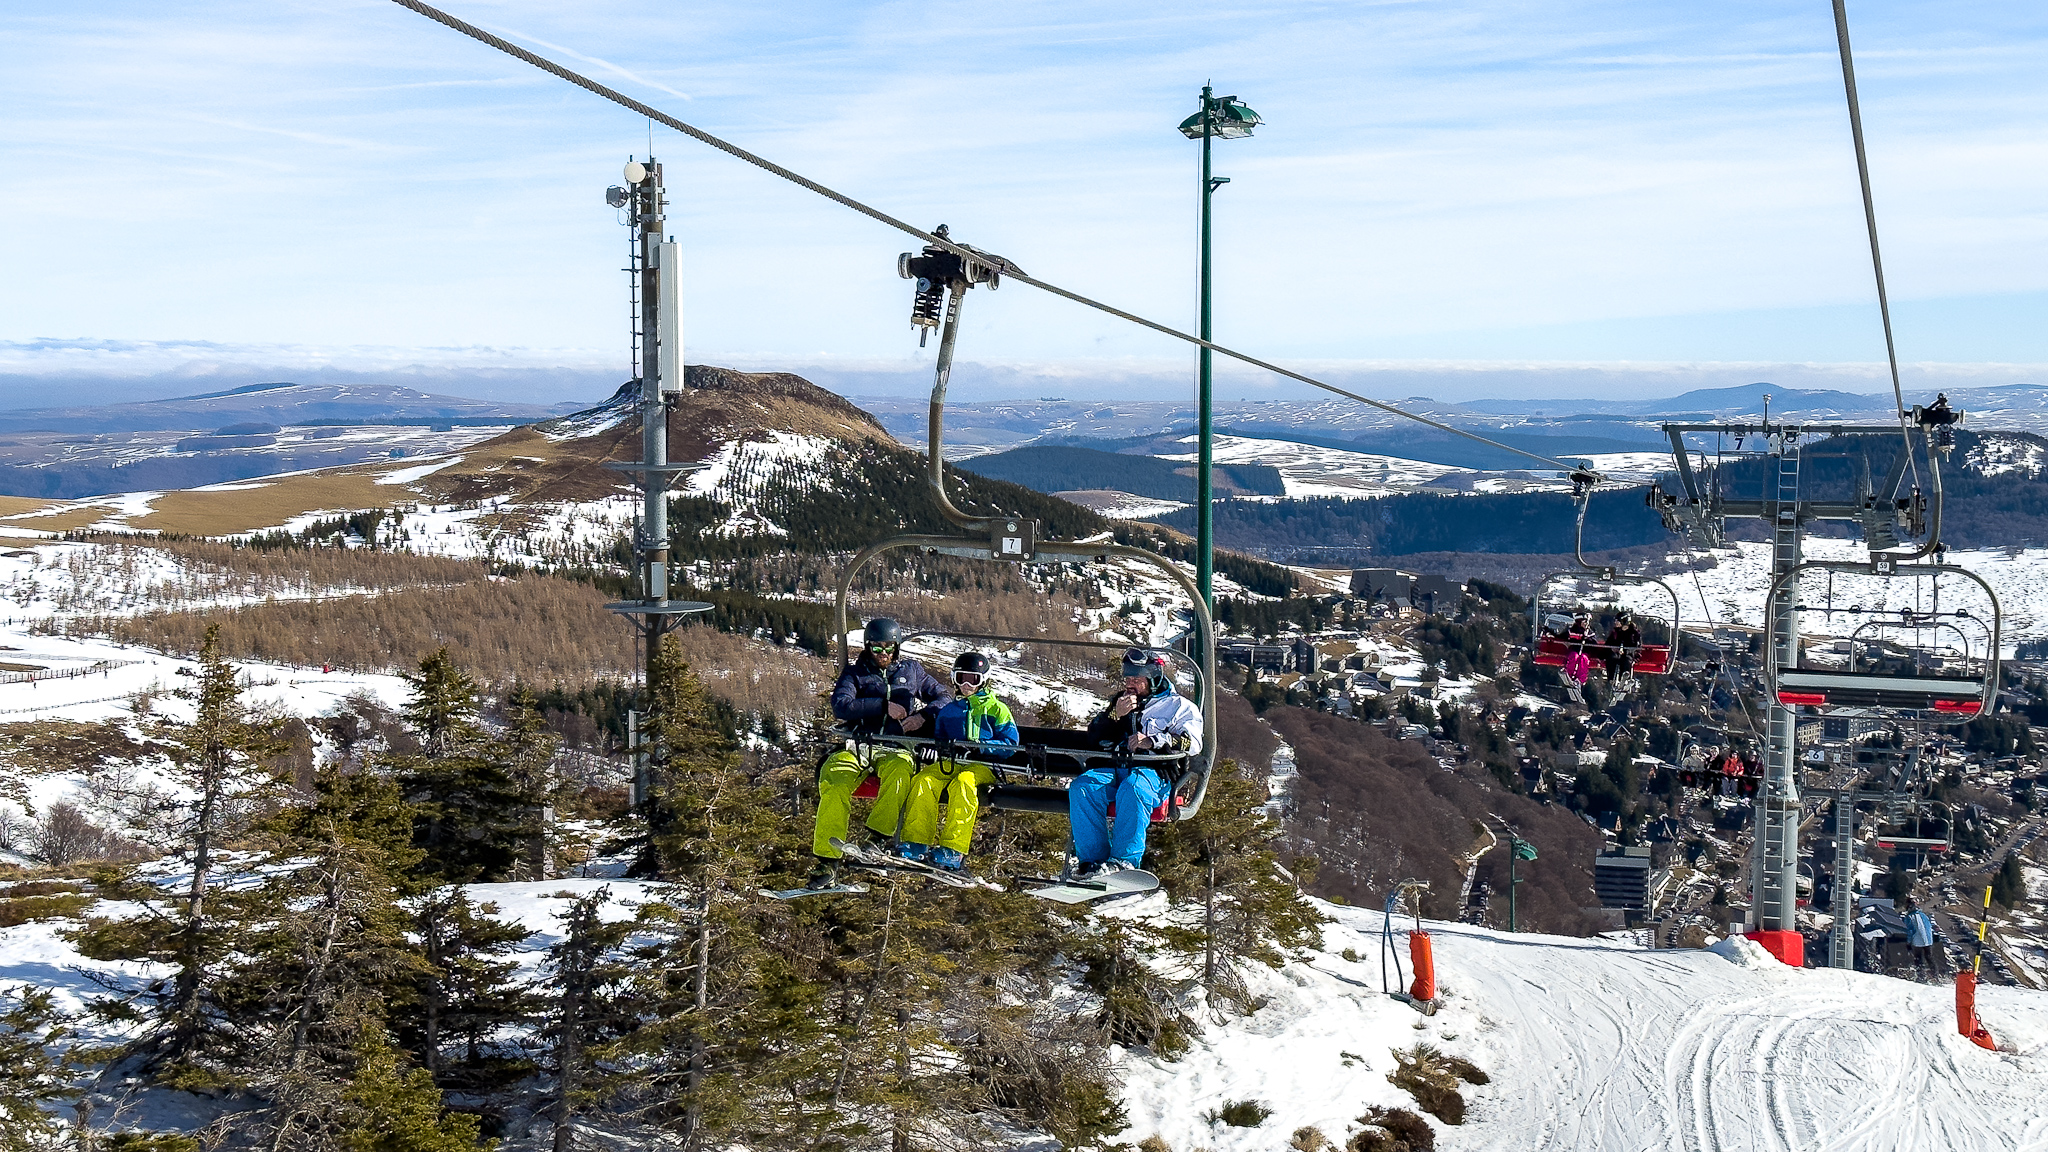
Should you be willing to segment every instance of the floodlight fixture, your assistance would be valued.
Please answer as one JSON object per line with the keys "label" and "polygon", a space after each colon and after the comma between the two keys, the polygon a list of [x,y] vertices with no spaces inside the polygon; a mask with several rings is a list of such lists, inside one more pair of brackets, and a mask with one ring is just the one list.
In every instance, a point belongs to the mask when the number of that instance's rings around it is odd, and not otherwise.
{"label": "floodlight fixture", "polygon": [[1205,136],[1204,121],[1208,120],[1207,135],[1214,139],[1237,139],[1252,136],[1254,127],[1263,123],[1261,116],[1233,96],[1210,98],[1204,101],[1204,109],[1184,120],[1179,126],[1179,130],[1190,139],[1201,139]]}

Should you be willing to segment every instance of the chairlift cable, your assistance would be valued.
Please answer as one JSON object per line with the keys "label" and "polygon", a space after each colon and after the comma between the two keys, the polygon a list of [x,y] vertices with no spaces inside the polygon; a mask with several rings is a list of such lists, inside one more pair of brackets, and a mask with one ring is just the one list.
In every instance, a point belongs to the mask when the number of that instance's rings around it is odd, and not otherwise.
{"label": "chairlift cable", "polygon": [[1900,376],[1880,251],[1879,238],[1854,71],[1845,0],[1832,0],[1847,105],[1872,260],[1873,270],[1895,399],[1895,408],[1915,487],[1920,483],[1914,458]]}
{"label": "chairlift cable", "polygon": [[[990,256],[918,228],[698,128],[418,0],[392,0],[399,5],[615,103],[917,239],[963,258],[991,267]],[[1576,465],[1521,449],[1350,391],[1026,275],[1006,260],[996,270],[1003,276],[1170,337],[1418,423],[1543,464],[1547,468],[1569,473],[1582,470]]]}

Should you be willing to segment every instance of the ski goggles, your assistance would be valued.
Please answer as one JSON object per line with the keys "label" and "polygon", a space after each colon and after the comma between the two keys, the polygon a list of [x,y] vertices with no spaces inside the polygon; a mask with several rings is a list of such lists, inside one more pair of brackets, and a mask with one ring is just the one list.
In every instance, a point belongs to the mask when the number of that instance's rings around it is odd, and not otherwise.
{"label": "ski goggles", "polygon": [[896,643],[872,643],[865,646],[869,652],[877,654],[894,654],[899,647]]}
{"label": "ski goggles", "polygon": [[954,683],[960,687],[970,689],[977,688],[984,682],[984,673],[969,671],[956,671],[953,675]]}

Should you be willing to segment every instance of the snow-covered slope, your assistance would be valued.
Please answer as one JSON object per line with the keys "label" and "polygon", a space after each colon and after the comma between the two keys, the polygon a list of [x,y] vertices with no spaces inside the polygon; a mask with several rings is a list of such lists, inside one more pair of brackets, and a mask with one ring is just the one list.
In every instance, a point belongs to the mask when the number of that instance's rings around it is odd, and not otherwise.
{"label": "snow-covered slope", "polygon": [[[1179,1152],[1275,1152],[1302,1126],[1315,1126],[1340,1147],[1367,1106],[1416,1109],[1415,1100],[1388,1081],[1393,1051],[1423,1043],[1470,1061],[1491,1078],[1485,1086],[1465,1088],[1466,1121],[1454,1127],[1431,1121],[1444,1152],[1800,1150],[1806,1152],[2048,1149],[2048,994],[1993,987],[1982,990],[1978,1009],[2001,1049],[1985,1052],[1955,1033],[1951,989],[1877,976],[1785,968],[1743,940],[1706,950],[1645,950],[1612,941],[1509,934],[1465,925],[1425,922],[1436,952],[1442,1009],[1428,1018],[1382,993],[1379,913],[1321,904],[1331,916],[1320,952],[1278,971],[1254,969],[1249,985],[1264,1004],[1252,1015],[1207,1019],[1193,1049],[1172,1063],[1135,1049],[1114,1055],[1131,1126],[1119,1138],[1133,1144],[1155,1134]],[[538,979],[544,950],[559,939],[568,898],[609,888],[607,919],[621,919],[653,892],[647,883],[567,878],[533,883],[470,886],[470,896],[532,931],[517,957],[522,974]],[[28,980],[55,989],[62,1008],[79,1008],[94,989],[81,972],[110,966],[83,959],[62,936],[62,921],[0,928],[0,981]],[[1205,1118],[1228,1103],[1248,1100],[1272,1109],[1261,1125],[1242,1129]],[[1122,919],[1162,916],[1165,899],[1156,895],[1102,912]],[[1393,940],[1405,958],[1409,920],[1400,918]]]}
{"label": "snow-covered slope", "polygon": [[[1266,977],[1253,990],[1269,999],[1259,1013],[1210,1028],[1194,1052],[1171,1064],[1128,1053],[1121,1063],[1134,1140],[1156,1132],[1174,1149],[1270,1152],[1300,1126],[1314,1125],[1340,1144],[1366,1105],[1416,1107],[1386,1079],[1393,1049],[1424,1042],[1470,1060],[1492,1077],[1488,1086],[1465,1089],[1469,1111],[1462,1127],[1439,1126],[1437,1147],[1444,1150],[1623,1152],[1735,1149],[1860,1152],[1885,1150],[2048,1148],[2048,994],[1992,987],[1981,992],[1979,1011],[2006,1051],[1984,1052],[1956,1033],[1952,990],[1877,976],[1785,968],[1745,941],[1725,942],[1714,950],[1642,950],[1610,941],[1508,934],[1465,925],[1427,922],[1447,1003],[1430,1018],[1380,993],[1380,914],[1331,906],[1324,954]],[[1257,1129],[1210,1125],[1203,1113],[1245,1098],[1262,1101],[1275,1111]],[[1407,919],[1395,934],[1405,956]]]}

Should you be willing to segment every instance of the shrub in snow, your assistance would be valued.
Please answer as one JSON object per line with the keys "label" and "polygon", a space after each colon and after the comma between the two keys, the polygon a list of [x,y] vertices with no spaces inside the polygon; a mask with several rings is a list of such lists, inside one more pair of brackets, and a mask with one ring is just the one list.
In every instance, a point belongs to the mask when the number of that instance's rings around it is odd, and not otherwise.
{"label": "shrub in snow", "polygon": [[1458,1087],[1460,1081],[1476,1084],[1486,1084],[1490,1078],[1468,1061],[1442,1053],[1428,1044],[1419,1043],[1407,1051],[1393,1050],[1397,1068],[1387,1076],[1389,1081],[1411,1093],[1424,1110],[1445,1123],[1454,1125],[1462,1123],[1465,1104]]}
{"label": "shrub in snow", "polygon": [[140,854],[136,845],[96,825],[75,805],[59,803],[52,806],[38,825],[35,836],[35,854],[51,865],[61,867],[88,860],[132,860]]}
{"label": "shrub in snow", "polygon": [[1211,1126],[1222,1124],[1238,1127],[1258,1127],[1272,1114],[1272,1109],[1257,1100],[1229,1101],[1221,1107],[1205,1113],[1205,1118]]}
{"label": "shrub in snow", "polygon": [[1293,1133],[1288,1146],[1296,1152],[1320,1152],[1331,1147],[1327,1139],[1318,1127],[1304,1126]]}
{"label": "shrub in snow", "polygon": [[1171,1146],[1161,1137],[1155,1134],[1144,1139],[1138,1144],[1139,1152],[1173,1152]]}
{"label": "shrub in snow", "polygon": [[1434,1132],[1422,1117],[1405,1109],[1388,1109],[1375,1106],[1369,1108],[1357,1121],[1365,1127],[1347,1142],[1344,1152],[1431,1152],[1434,1148]]}

